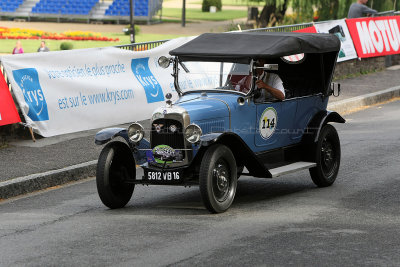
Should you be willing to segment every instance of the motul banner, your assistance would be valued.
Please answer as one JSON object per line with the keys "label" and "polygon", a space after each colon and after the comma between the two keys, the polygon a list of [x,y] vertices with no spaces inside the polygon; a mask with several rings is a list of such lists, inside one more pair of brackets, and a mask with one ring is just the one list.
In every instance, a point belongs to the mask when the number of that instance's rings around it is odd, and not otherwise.
{"label": "motul banner", "polygon": [[400,34],[399,27],[400,17],[396,16],[392,16],[390,17],[362,18],[352,19],[347,19],[346,22],[359,58],[375,57],[400,53]]}
{"label": "motul banner", "polygon": [[20,118],[19,116],[11,95],[2,73],[0,71],[0,126],[20,122]]}

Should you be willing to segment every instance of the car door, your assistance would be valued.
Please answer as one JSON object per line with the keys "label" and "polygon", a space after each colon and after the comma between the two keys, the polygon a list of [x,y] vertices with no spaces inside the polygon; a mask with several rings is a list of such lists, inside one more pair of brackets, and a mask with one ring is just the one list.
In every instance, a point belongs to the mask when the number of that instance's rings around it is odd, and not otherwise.
{"label": "car door", "polygon": [[296,101],[286,100],[282,101],[255,103],[256,107],[255,144],[257,151],[263,151],[285,146],[289,145],[291,141],[290,132],[292,129],[297,105]]}

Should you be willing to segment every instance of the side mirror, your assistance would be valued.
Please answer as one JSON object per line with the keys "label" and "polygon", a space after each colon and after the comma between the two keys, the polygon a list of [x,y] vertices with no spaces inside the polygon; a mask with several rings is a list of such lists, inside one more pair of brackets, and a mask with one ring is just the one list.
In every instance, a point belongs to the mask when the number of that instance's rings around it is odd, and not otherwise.
{"label": "side mirror", "polygon": [[276,71],[278,70],[278,66],[280,65],[276,64],[265,64],[261,67],[256,67],[256,69],[261,69],[273,71],[275,70]]}
{"label": "side mirror", "polygon": [[273,70],[277,71],[278,69],[278,64],[264,64],[264,67],[262,67],[266,70]]}
{"label": "side mirror", "polygon": [[165,56],[161,56],[158,60],[158,62],[159,66],[166,69],[167,68],[168,68],[171,62],[171,58],[169,58]]}

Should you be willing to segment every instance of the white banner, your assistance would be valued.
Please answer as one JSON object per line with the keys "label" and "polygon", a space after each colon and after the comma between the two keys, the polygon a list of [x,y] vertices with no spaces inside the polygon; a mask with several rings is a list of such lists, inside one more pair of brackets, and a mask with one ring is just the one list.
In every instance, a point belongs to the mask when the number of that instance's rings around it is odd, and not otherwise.
{"label": "white banner", "polygon": [[157,62],[158,58],[163,55],[168,56],[169,51],[191,40],[191,38],[179,38],[170,41],[156,48],[147,51],[135,52],[112,47],[53,52],[3,56],[1,60],[11,83],[15,95],[26,121],[36,132],[45,137],[104,127],[146,119],[150,117],[154,109],[163,103],[165,94],[172,92],[175,99],[176,93],[173,85],[172,66],[166,69],[161,68]]}
{"label": "white banner", "polygon": [[318,33],[327,33],[334,34],[340,39],[341,43],[341,50],[340,50],[337,62],[339,62],[357,58],[357,54],[353,44],[353,42],[346,23],[345,19],[340,19],[342,20],[337,20],[320,23],[314,25]]}

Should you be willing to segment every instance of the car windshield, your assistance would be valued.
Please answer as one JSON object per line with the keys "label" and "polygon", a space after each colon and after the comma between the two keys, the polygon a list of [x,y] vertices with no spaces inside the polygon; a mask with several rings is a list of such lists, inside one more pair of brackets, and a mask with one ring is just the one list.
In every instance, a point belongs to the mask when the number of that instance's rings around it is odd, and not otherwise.
{"label": "car windshield", "polygon": [[201,90],[213,90],[217,91],[226,90],[247,93],[250,87],[251,81],[250,75],[251,73],[249,64],[243,64],[227,62],[205,62],[187,61],[185,62],[181,62],[179,68],[178,79],[179,87],[182,92]]}

